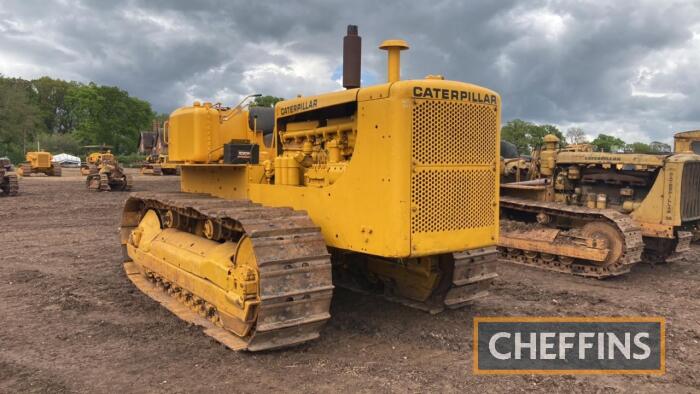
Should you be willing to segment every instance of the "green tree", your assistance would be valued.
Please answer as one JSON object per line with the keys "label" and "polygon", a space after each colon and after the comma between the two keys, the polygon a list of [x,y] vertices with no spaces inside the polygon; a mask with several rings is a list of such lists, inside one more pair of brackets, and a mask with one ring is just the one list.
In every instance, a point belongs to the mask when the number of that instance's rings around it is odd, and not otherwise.
{"label": "green tree", "polygon": [[43,133],[38,136],[39,144],[42,150],[46,150],[55,154],[62,153],[66,153],[79,156],[81,152],[81,144],[73,133]]}
{"label": "green tree", "polygon": [[267,95],[264,96],[256,97],[252,103],[251,102],[251,106],[270,107],[274,107],[275,104],[280,101],[284,100],[284,98],[283,98]]}
{"label": "green tree", "polygon": [[87,85],[44,77],[31,81],[15,78],[6,78],[0,75],[0,156],[6,155],[16,162],[24,160],[24,152],[36,149],[37,143],[44,149],[55,152],[79,153],[76,146],[82,144],[104,144],[114,145],[116,153],[122,154],[134,151],[140,130],[150,129],[154,116],[149,103],[130,96],[124,91],[116,87],[99,86],[93,83]]}
{"label": "green tree", "polygon": [[501,130],[501,138],[515,145],[517,147],[519,154],[529,154],[530,150],[529,139],[529,132],[533,124],[529,122],[519,119],[515,119],[506,123]]}
{"label": "green tree", "polygon": [[66,99],[71,107],[75,122],[75,135],[82,144],[105,144],[113,146],[116,154],[127,154],[135,151],[140,130],[149,130],[154,114],[149,103],[139,99],[129,96],[127,92],[115,87],[99,86],[91,82],[91,84],[75,87],[70,90]]}
{"label": "green tree", "polygon": [[519,154],[529,154],[535,149],[542,146],[544,136],[548,134],[554,134],[560,139],[562,147],[566,143],[563,135],[559,129],[555,126],[547,124],[543,125],[539,125],[519,119],[515,119],[510,121],[503,126],[501,132],[501,138],[512,143],[517,146]]}
{"label": "green tree", "polygon": [[552,134],[556,136],[560,141],[559,145],[562,147],[566,146],[567,144],[566,140],[563,134],[556,126],[548,124],[542,125],[535,125],[535,127],[531,133],[531,139],[530,144],[533,149],[539,147],[543,146],[543,139],[545,135]]}
{"label": "green tree", "polygon": [[625,147],[625,142],[619,138],[612,136],[603,134],[599,134],[591,143],[593,145],[597,148],[598,151],[608,152],[612,152],[616,151]]}
{"label": "green tree", "polygon": [[41,78],[31,81],[32,88],[36,95],[36,100],[44,123],[47,131],[61,133],[68,133],[74,128],[71,110],[66,100],[66,97],[70,89],[80,85],[76,82],[67,82],[62,80],[54,79],[45,76]]}
{"label": "green tree", "polygon": [[3,78],[0,74],[0,156],[7,155],[15,163],[23,161],[26,150],[32,149],[35,137],[43,128],[39,109],[31,97],[28,82],[18,79]]}
{"label": "green tree", "polygon": [[644,143],[640,142],[635,142],[630,144],[629,144],[625,147],[625,151],[627,151],[633,153],[637,153],[644,154],[653,153],[653,151],[649,144]]}

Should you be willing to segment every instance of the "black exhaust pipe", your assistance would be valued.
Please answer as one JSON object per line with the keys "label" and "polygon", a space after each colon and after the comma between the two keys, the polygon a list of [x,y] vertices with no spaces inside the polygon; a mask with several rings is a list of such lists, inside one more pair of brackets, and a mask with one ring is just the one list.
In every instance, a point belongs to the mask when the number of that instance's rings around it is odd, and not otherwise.
{"label": "black exhaust pipe", "polygon": [[347,89],[358,88],[360,87],[361,69],[361,38],[358,34],[358,27],[355,25],[347,25],[347,34],[344,38],[343,43],[343,87]]}

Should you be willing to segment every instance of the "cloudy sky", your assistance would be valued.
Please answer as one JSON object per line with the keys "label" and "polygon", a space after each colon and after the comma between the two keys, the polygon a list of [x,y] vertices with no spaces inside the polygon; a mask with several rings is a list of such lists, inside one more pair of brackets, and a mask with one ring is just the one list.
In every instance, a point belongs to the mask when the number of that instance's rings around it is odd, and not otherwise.
{"label": "cloudy sky", "polygon": [[376,47],[385,38],[403,38],[412,48],[402,56],[402,78],[421,78],[428,74],[442,74],[451,79],[475,83],[497,90],[503,98],[504,122],[515,117],[562,127],[582,126],[590,136],[608,132],[629,141],[671,140],[672,131],[700,128],[700,1],[523,1],[507,0],[461,1],[457,0],[405,1],[218,1],[0,0],[0,74],[28,78],[43,76],[118,86],[151,102],[157,111],[168,112],[195,99],[235,103],[241,96],[253,92],[289,97],[340,89],[342,39],[347,24],[358,24],[363,41],[363,84],[382,82],[385,77],[385,54]]}

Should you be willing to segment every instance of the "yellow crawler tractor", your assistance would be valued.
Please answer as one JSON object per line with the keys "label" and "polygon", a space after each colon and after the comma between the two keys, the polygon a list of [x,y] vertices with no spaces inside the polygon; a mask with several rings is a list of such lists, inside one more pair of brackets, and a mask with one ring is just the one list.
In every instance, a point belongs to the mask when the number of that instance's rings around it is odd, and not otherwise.
{"label": "yellow crawler tractor", "polygon": [[173,162],[169,160],[169,156],[164,154],[159,154],[157,159],[156,164],[160,169],[161,174],[166,175],[180,175],[181,173],[180,167],[180,163]]}
{"label": "yellow crawler tractor", "polygon": [[180,175],[180,163],[176,163],[169,160],[168,153],[168,146],[166,138],[166,134],[168,125],[168,121],[164,121],[163,127],[159,127],[154,121],[153,131],[149,132],[141,132],[138,149],[139,153],[147,155],[141,169],[141,174],[146,175],[153,175],[157,176],[164,175]]}
{"label": "yellow crawler tractor", "polygon": [[205,326],[205,333],[233,349],[262,350],[284,347],[315,339],[330,316],[329,309],[334,286],[345,286],[379,294],[410,306],[432,312],[459,307],[487,294],[494,272],[498,231],[498,169],[501,98],[494,92],[478,86],[432,76],[419,80],[399,80],[399,51],[409,48],[403,40],[387,40],[379,47],[388,51],[388,83],[360,88],[360,41],[356,26],[349,26],[344,43],[344,91],[285,100],[270,108],[246,107],[246,99],[234,108],[197,102],[172,112],[169,122],[169,156],[182,164],[181,193],[133,193],[124,207],[120,237],[125,250],[125,272],[137,287],[183,319]]}
{"label": "yellow crawler tractor", "polygon": [[17,172],[21,176],[29,176],[33,174],[44,174],[48,176],[56,176],[60,177],[62,172],[60,164],[52,162],[52,156],[49,152],[39,151],[34,152],[26,152],[26,162],[21,163]]}
{"label": "yellow crawler tractor", "polygon": [[0,159],[0,196],[16,196],[19,190],[18,179],[17,174],[13,170],[11,163],[9,159],[4,157]]}
{"label": "yellow crawler tractor", "polygon": [[157,176],[164,175],[180,175],[180,163],[176,163],[169,161],[168,155],[160,154],[152,154],[147,156],[145,161],[141,168],[141,174],[146,175],[153,175]]}
{"label": "yellow crawler tractor", "polygon": [[174,163],[168,160],[168,155],[151,155],[147,157],[146,156],[146,160],[141,167],[141,174],[146,175],[180,175],[180,163]]}
{"label": "yellow crawler tractor", "polygon": [[103,154],[107,154],[111,155],[111,151],[112,147],[107,145],[91,145],[83,146],[83,148],[86,152],[85,161],[81,165],[80,171],[82,175],[86,176],[95,171],[95,169]]}
{"label": "yellow crawler tractor", "polygon": [[514,262],[552,270],[599,278],[614,276],[629,272],[631,266],[644,259],[650,262],[674,261],[687,251],[700,221],[700,156],[687,152],[666,155],[595,152],[583,146],[558,150],[558,137],[548,134],[539,161],[539,169],[543,178],[530,181],[502,184],[500,202],[502,223],[499,246],[502,256]]}
{"label": "yellow crawler tractor", "polygon": [[115,156],[108,150],[105,152],[99,152],[93,153],[88,156],[88,161],[89,165],[86,180],[86,185],[89,190],[94,191],[130,191],[133,185],[133,180],[131,175],[125,173]]}
{"label": "yellow crawler tractor", "polygon": [[500,148],[501,157],[500,162],[500,179],[501,183],[519,182],[536,178],[538,175],[533,166],[537,161],[534,157],[524,157],[519,155],[515,145],[507,141],[500,141]]}
{"label": "yellow crawler tractor", "polygon": [[80,173],[85,176],[89,175],[91,171],[91,167],[95,167],[101,153],[99,152],[94,152],[87,155],[85,161],[81,164]]}
{"label": "yellow crawler tractor", "polygon": [[681,153],[689,153],[700,154],[700,130],[692,130],[678,133],[674,135],[674,152]]}

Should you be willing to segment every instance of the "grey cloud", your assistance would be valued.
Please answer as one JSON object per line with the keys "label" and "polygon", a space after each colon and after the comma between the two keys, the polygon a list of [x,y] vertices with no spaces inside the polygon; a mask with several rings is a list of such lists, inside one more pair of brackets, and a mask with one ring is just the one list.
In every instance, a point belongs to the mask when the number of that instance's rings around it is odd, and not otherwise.
{"label": "grey cloud", "polygon": [[[438,0],[429,2],[361,1],[262,2],[258,1],[76,1],[48,2],[7,0],[0,12],[0,51],[7,60],[0,62],[0,72],[31,78],[36,71],[53,76],[117,85],[152,102],[157,111],[167,112],[193,98],[235,100],[252,91],[288,97],[298,93],[311,94],[339,88],[331,78],[341,61],[341,42],[346,24],[359,24],[363,42],[363,68],[381,80],[385,74],[385,56],[376,46],[385,38],[406,38],[412,49],[403,55],[403,77],[416,78],[439,72],[449,78],[483,85],[498,91],[504,99],[504,121],[516,117],[563,126],[584,125],[590,135],[605,132],[649,140],[669,140],[670,131],[700,127],[700,75],[696,72],[700,61],[700,5],[692,0],[668,2],[646,1],[591,2],[535,0],[531,2]],[[32,65],[31,70],[23,71],[19,65]]]}

